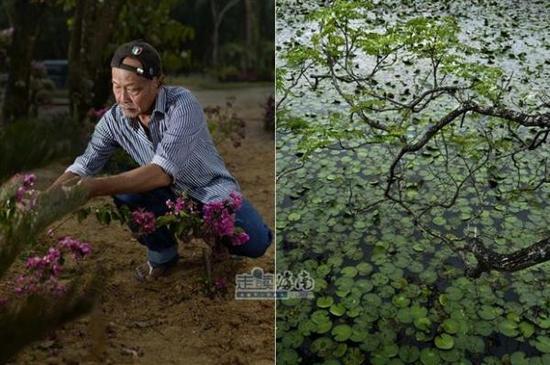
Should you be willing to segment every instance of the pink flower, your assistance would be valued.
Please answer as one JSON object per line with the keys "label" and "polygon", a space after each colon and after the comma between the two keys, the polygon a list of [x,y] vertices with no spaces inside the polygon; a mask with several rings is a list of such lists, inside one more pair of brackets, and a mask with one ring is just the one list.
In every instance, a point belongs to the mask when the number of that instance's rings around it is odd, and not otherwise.
{"label": "pink flower", "polygon": [[227,285],[226,281],[223,277],[215,280],[214,285],[217,290],[223,290],[227,289]]}
{"label": "pink flower", "polygon": [[16,192],[16,200],[18,203],[22,203],[26,192],[26,189],[22,186],[18,188]]}
{"label": "pink flower", "polygon": [[91,253],[91,248],[90,244],[82,242],[69,236],[67,236],[60,239],[58,243],[58,247],[73,254],[72,255],[77,260],[86,256]]}
{"label": "pink flower", "polygon": [[156,220],[155,215],[151,212],[146,211],[142,208],[132,212],[132,219],[134,223],[138,226],[143,234],[150,234],[156,230]]}
{"label": "pink flower", "polygon": [[36,179],[36,176],[33,174],[26,174],[24,177],[23,181],[23,185],[25,188],[29,188],[33,187]]}
{"label": "pink flower", "polygon": [[238,210],[242,205],[243,198],[242,197],[240,193],[234,191],[230,193],[230,196],[232,200],[233,208],[234,210]]}
{"label": "pink flower", "polygon": [[15,197],[17,203],[17,207],[22,210],[31,210],[36,206],[37,193],[33,188],[36,178],[34,174],[24,174],[22,185],[18,188],[16,192]]}
{"label": "pink flower", "polygon": [[187,209],[187,210],[192,211],[192,204],[188,204],[185,198],[181,197],[178,197],[174,203],[172,200],[168,200],[167,199],[166,204],[169,209],[171,214],[177,214]]}
{"label": "pink flower", "polygon": [[231,239],[232,243],[234,246],[238,246],[244,244],[249,241],[250,237],[249,236],[246,232],[241,232],[241,233],[234,235]]}
{"label": "pink flower", "polygon": [[67,235],[66,237],[60,238],[56,246],[49,248],[47,254],[41,257],[37,256],[29,257],[26,262],[26,268],[29,272],[16,278],[14,291],[18,294],[31,294],[39,291],[51,293],[55,295],[61,295],[65,293],[66,287],[58,279],[63,270],[64,256],[65,253],[71,253],[77,262],[91,253],[91,246]]}

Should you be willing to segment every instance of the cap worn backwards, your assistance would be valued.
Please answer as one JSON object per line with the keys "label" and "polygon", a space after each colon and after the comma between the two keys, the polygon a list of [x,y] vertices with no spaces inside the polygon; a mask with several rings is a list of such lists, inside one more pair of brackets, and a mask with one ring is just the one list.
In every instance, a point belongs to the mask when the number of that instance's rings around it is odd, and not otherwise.
{"label": "cap worn backwards", "polygon": [[[161,75],[162,71],[160,56],[156,49],[146,42],[139,40],[136,40],[120,45],[115,52],[111,61],[111,67],[124,69],[135,73],[140,76],[144,77],[148,79],[152,79]],[[142,65],[142,67],[135,67],[122,63],[126,57],[136,58]]]}

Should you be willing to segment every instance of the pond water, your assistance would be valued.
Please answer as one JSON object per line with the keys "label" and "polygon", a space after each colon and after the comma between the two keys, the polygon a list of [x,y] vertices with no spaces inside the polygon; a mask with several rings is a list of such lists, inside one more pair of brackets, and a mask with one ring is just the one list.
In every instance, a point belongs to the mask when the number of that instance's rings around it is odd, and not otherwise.
{"label": "pond water", "polygon": [[[464,276],[464,258],[458,253],[466,238],[479,237],[497,252],[510,252],[549,236],[548,201],[550,190],[545,184],[534,192],[518,194],[516,187],[526,186],[542,173],[542,161],[550,156],[547,146],[517,156],[522,176],[517,176],[518,169],[492,155],[490,165],[481,167],[474,177],[479,181],[464,183],[455,204],[447,208],[427,209],[417,221],[403,208],[383,198],[388,169],[398,145],[371,144],[353,149],[342,149],[337,143],[320,149],[303,161],[303,136],[281,129],[277,135],[277,173],[281,175],[277,184],[277,271],[307,271],[315,279],[314,300],[282,300],[277,303],[277,361],[282,364],[400,364],[404,363],[525,364],[550,364],[550,265],[546,263],[515,273],[486,273],[476,279]],[[380,22],[367,31],[380,31],[400,20],[421,16],[455,16],[461,29],[458,39],[482,51],[468,57],[501,67],[511,77],[509,102],[536,100],[543,95],[550,79],[550,5],[543,1],[520,2],[412,1],[375,2]],[[460,179],[476,161],[470,158],[471,166],[463,162],[468,158],[459,147],[443,152],[441,141],[436,141],[407,162],[403,194],[420,211],[431,202],[453,195],[453,179]],[[358,122],[348,122],[349,108],[332,87],[322,85],[314,91],[306,82],[299,82],[283,106],[292,115],[299,116],[312,125],[363,128]],[[317,24],[305,17],[325,2],[286,1],[277,2],[277,67],[285,68],[284,51],[296,44],[306,44],[318,30]],[[506,135],[496,118],[467,117],[464,127],[456,128],[457,133],[474,137],[488,130],[496,140]],[[385,72],[378,82],[389,84],[398,96],[412,80],[417,69],[423,72],[428,65],[414,64],[409,68]],[[435,118],[449,108],[444,101],[425,112]],[[408,137],[415,138],[426,126],[418,125],[407,130]],[[356,61],[361,68],[372,67],[372,60],[366,58]],[[439,237],[462,238],[450,245]],[[531,133],[520,127],[516,132],[522,136]],[[327,71],[319,68],[310,72],[317,74]],[[361,141],[345,140],[350,146]]]}

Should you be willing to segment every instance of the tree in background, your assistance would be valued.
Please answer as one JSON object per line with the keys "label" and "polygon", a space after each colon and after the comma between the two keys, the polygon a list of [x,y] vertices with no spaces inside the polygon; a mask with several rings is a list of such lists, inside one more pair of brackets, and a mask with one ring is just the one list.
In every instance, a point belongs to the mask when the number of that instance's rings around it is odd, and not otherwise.
{"label": "tree in background", "polygon": [[32,59],[69,59],[68,83],[71,115],[76,121],[82,121],[91,107],[100,108],[106,104],[111,93],[109,59],[118,45],[133,39],[143,39],[159,49],[166,73],[177,73],[193,71],[212,72],[221,80],[272,80],[274,66],[273,47],[274,33],[274,1],[207,0],[192,2],[173,0],[152,1],[148,0],[117,0],[100,2],[89,0],[21,1],[7,0],[0,14],[0,27],[13,27],[14,31],[10,48],[7,57],[11,62],[8,69],[9,78],[3,110],[4,119],[6,123],[29,115],[31,66]]}
{"label": "tree in background", "polygon": [[185,64],[185,59],[181,53],[181,48],[184,41],[193,38],[194,33],[193,29],[171,18],[170,13],[176,2],[175,0],[164,0],[157,3],[149,0],[129,1],[120,0],[101,3],[91,0],[77,0],[75,7],[71,30],[71,40],[69,56],[69,63],[70,73],[69,78],[72,115],[77,120],[83,120],[91,107],[100,108],[104,106],[111,93],[110,82],[111,72],[109,64],[112,54],[118,45],[133,39],[142,39],[152,44],[160,50],[165,71],[179,71]]}
{"label": "tree in background", "polygon": [[101,106],[106,102],[107,96],[104,91],[107,77],[104,64],[107,56],[108,47],[106,47],[114,32],[114,26],[124,2],[120,0],[99,3],[94,0],[77,0],[74,7],[74,15],[71,22],[71,36],[69,50],[69,77],[68,77],[71,114],[76,121],[83,121],[91,106]]}
{"label": "tree in background", "polygon": [[46,11],[47,3],[40,1],[25,0],[17,1],[9,0],[4,3],[5,7],[14,29],[11,44],[8,51],[9,63],[8,67],[9,72],[2,112],[3,120],[4,124],[10,123],[20,117],[28,117],[30,102],[31,64],[33,56],[33,51],[36,38],[40,28],[40,24]]}

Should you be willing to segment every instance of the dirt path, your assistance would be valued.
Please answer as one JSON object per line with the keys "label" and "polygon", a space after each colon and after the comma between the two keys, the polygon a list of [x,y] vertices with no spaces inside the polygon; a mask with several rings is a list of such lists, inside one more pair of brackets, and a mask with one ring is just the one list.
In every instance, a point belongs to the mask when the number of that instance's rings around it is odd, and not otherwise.
{"label": "dirt path", "polygon": [[[100,304],[95,315],[89,315],[64,326],[49,338],[30,346],[15,359],[15,364],[81,364],[85,363],[130,364],[274,364],[274,302],[266,300],[234,300],[235,274],[248,272],[257,265],[267,272],[274,271],[274,246],[270,247],[267,254],[259,259],[232,260],[214,265],[214,278],[223,277],[229,283],[226,296],[210,299],[203,294],[204,271],[200,244],[191,244],[178,248],[183,258],[173,274],[156,282],[140,284],[133,279],[133,268],[145,259],[145,250],[132,237],[127,229],[117,224],[106,227],[99,225],[93,217],[80,224],[72,218],[57,231],[58,235],[70,234],[92,243],[95,252],[93,259],[108,271],[106,289],[99,299]],[[246,138],[242,146],[236,149],[228,144],[221,144],[219,148],[231,172],[237,177],[246,197],[252,201],[270,226],[274,226],[274,148],[272,136],[263,131],[262,106],[271,90],[268,86],[238,90],[194,91],[203,105],[224,105],[227,96],[235,96],[234,109],[246,122]],[[65,164],[56,164],[36,172],[42,184],[48,185],[63,169]],[[103,202],[95,199],[91,205]]]}

